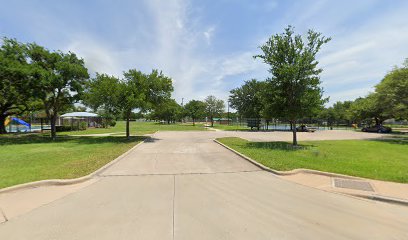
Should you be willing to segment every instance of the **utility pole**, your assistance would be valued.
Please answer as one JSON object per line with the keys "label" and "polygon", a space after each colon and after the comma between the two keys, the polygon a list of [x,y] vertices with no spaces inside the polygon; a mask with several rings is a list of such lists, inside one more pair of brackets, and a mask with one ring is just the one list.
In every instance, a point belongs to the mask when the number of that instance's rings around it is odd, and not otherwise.
{"label": "utility pole", "polygon": [[[182,98],[182,100],[181,104],[182,108],[184,108],[184,104],[183,106],[184,102],[184,98]],[[185,123],[185,119],[183,115],[181,121],[182,119],[182,123]],[[184,110],[183,109],[183,111],[184,111]]]}
{"label": "utility pole", "polygon": [[229,107],[229,99],[227,102],[227,116],[228,120],[226,121],[228,121],[228,125],[230,125],[230,120]]}

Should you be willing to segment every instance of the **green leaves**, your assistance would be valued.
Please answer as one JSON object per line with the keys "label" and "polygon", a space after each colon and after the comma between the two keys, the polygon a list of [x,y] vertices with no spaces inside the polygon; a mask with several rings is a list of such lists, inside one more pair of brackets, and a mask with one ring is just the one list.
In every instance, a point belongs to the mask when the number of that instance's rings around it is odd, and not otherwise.
{"label": "green leaves", "polygon": [[406,60],[403,67],[394,69],[386,75],[382,81],[376,86],[376,92],[378,96],[379,101],[381,105],[385,106],[384,112],[391,117],[399,119],[408,119],[408,61]]}
{"label": "green leaves", "polygon": [[262,92],[264,88],[265,82],[261,82],[254,79],[251,80],[247,81],[240,87],[234,89],[230,91],[231,95],[230,95],[229,99],[231,106],[238,111],[241,116],[248,118],[260,118],[263,107],[262,96]]}
{"label": "green leaves", "polygon": [[216,115],[220,115],[225,110],[225,106],[224,101],[216,98],[215,96],[211,95],[207,97],[206,97],[205,101],[204,101],[206,105],[206,112],[208,116],[212,117]]}
{"label": "green leaves", "polygon": [[[124,78],[120,79],[115,77],[104,74],[97,74],[95,78],[91,80],[86,90],[84,103],[95,110],[99,109],[109,115],[116,115],[123,113],[128,122],[133,110],[138,109],[142,111],[150,110],[170,100],[171,93],[173,90],[172,82],[171,78],[167,77],[157,70],[152,70],[151,74],[145,74],[135,69],[131,69],[124,73]],[[129,136],[129,131],[127,127],[127,136]]]}
{"label": "green leaves", "polygon": [[36,92],[34,91],[36,83],[35,78],[33,78],[33,67],[27,54],[27,49],[26,45],[18,42],[14,39],[3,38],[1,47],[0,48],[0,133],[5,133],[4,120],[7,116],[14,114],[20,114],[34,107],[30,103],[35,101]]}
{"label": "green leaves", "polygon": [[199,118],[203,118],[205,115],[206,108],[206,104],[204,102],[196,100],[191,100],[184,106],[187,116],[191,117],[193,120],[194,121]]}
{"label": "green leaves", "polygon": [[327,43],[330,39],[323,36],[319,33],[309,30],[306,38],[295,34],[293,27],[288,26],[283,33],[271,36],[267,42],[259,48],[263,51],[263,54],[255,56],[270,66],[271,77],[266,82],[263,102],[265,105],[265,113],[270,116],[285,118],[294,121],[305,116],[309,116],[311,112],[316,113],[328,99],[322,99],[323,90],[320,86],[321,81],[319,75],[323,71],[317,65],[316,55],[323,44]]}

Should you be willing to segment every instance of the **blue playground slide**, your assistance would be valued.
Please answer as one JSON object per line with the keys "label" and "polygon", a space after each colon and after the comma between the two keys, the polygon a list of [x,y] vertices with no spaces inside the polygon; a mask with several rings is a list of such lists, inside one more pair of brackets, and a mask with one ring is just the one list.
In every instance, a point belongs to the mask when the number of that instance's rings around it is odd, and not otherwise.
{"label": "blue playground slide", "polygon": [[31,125],[28,123],[18,118],[14,118],[13,116],[12,121],[13,121],[21,125],[28,126],[26,127],[31,128]]}

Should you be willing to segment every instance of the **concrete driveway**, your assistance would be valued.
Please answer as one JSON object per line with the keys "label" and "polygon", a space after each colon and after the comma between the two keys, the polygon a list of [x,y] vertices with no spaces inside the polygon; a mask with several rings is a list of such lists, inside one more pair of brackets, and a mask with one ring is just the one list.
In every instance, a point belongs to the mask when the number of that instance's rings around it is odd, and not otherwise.
{"label": "concrete driveway", "polygon": [[0,225],[0,239],[157,239],[302,239],[408,239],[408,208],[349,197],[313,189],[282,180],[267,172],[262,171],[253,165],[214,143],[211,139],[220,136],[225,136],[225,132],[161,132],[154,135],[152,141],[141,145],[125,158],[102,173],[98,181],[78,191]]}

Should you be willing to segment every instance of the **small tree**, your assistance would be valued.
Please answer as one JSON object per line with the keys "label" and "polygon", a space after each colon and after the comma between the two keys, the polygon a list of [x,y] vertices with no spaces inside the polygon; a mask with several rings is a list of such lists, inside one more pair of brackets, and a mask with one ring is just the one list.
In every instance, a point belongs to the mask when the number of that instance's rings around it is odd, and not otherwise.
{"label": "small tree", "polygon": [[51,122],[51,135],[52,139],[56,139],[56,122],[58,113],[66,108],[71,106],[74,102],[79,101],[82,92],[89,77],[87,69],[84,65],[84,60],[79,58],[72,52],[66,53],[58,52],[52,52],[36,44],[29,44],[29,54],[32,61],[32,65],[37,69],[35,77],[37,78],[37,93],[43,104],[46,113]]}
{"label": "small tree", "polygon": [[204,102],[196,100],[191,100],[184,106],[187,116],[191,117],[193,121],[193,126],[195,126],[195,123],[196,119],[201,118],[205,116],[206,106],[206,105]]}
{"label": "small tree", "polygon": [[215,115],[216,116],[222,114],[225,109],[225,105],[223,100],[217,99],[215,96],[211,95],[207,97],[204,102],[205,102],[206,106],[206,112],[209,117],[210,117],[211,122],[211,126],[212,128],[214,123],[213,119]]}
{"label": "small tree", "polygon": [[272,115],[289,120],[292,126],[293,136],[293,145],[297,145],[296,126],[297,120],[303,117],[310,116],[312,112],[317,112],[327,100],[322,98],[323,90],[320,86],[321,81],[319,75],[323,71],[317,65],[316,55],[319,51],[322,45],[328,42],[331,39],[324,37],[319,33],[309,30],[305,39],[300,35],[295,35],[292,27],[288,26],[284,33],[271,36],[267,42],[259,48],[264,53],[253,57],[261,59],[270,66],[269,71],[272,75],[266,82],[264,98],[265,110],[268,115]]}

